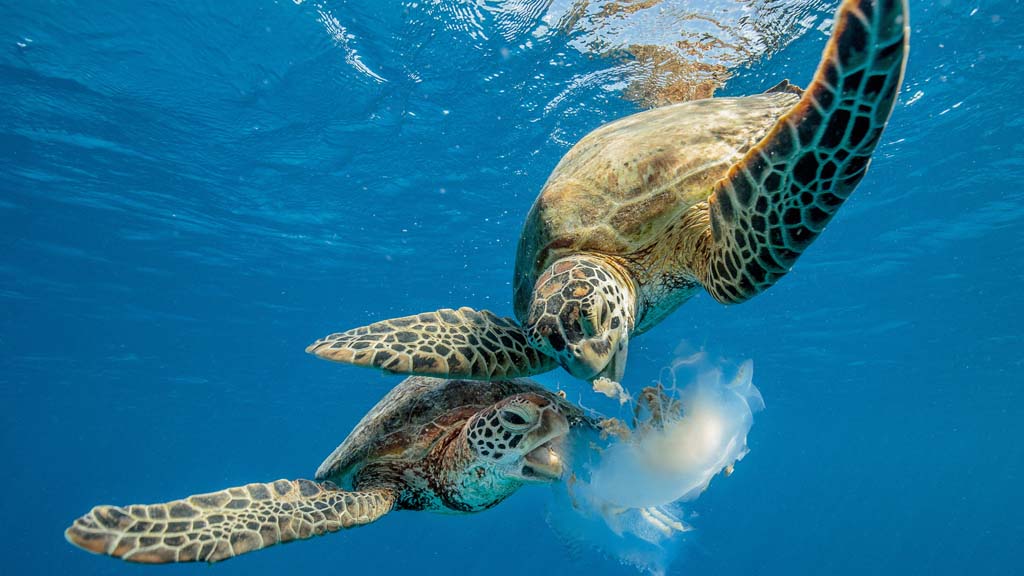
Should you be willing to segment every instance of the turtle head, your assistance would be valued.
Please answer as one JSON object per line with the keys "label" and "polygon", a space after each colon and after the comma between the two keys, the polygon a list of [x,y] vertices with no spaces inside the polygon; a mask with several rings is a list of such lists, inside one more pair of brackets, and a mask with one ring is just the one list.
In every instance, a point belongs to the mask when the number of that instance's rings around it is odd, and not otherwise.
{"label": "turtle head", "polygon": [[575,256],[558,260],[543,273],[536,283],[526,325],[532,345],[555,359],[575,377],[590,381],[604,376],[617,382],[621,381],[625,367],[629,336],[633,323],[635,303],[626,281],[619,278],[623,274],[613,274],[608,266],[583,256]]}
{"label": "turtle head", "polygon": [[478,461],[499,475],[512,479],[534,482],[557,480],[563,472],[561,459],[557,451],[559,442],[569,431],[569,422],[554,402],[538,394],[526,393],[508,397],[473,416],[467,424],[467,440]]}

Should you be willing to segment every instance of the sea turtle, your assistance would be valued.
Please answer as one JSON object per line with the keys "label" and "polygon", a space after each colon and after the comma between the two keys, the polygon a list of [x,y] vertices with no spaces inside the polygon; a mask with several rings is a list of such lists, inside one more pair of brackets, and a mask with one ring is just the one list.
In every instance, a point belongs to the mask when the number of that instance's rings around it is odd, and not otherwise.
{"label": "sea turtle", "polygon": [[563,467],[560,453],[570,427],[592,428],[595,422],[574,405],[529,380],[474,381],[470,380],[445,380],[416,376],[405,379],[373,408],[316,471],[316,482],[302,479],[250,484],[161,504],[95,507],[65,530],[66,539],[85,550],[142,563],[215,562],[273,545],[371,523],[393,510],[428,510],[459,513],[482,511],[496,505],[525,484],[551,481],[561,477]]}
{"label": "sea turtle", "polygon": [[521,376],[547,371],[560,364],[577,378],[622,380],[629,338],[652,328],[703,287],[720,303],[741,303],[775,284],[826,226],[863,176],[896,101],[908,51],[908,9],[906,0],[843,0],[815,77],[805,92],[785,81],[765,93],[746,97],[698,100],[649,110],[606,124],[581,139],[556,166],[528,215],[519,243],[514,280],[514,313],[521,323],[485,311],[445,309],[376,323],[319,339],[306,350],[320,357],[395,372],[484,379]]}

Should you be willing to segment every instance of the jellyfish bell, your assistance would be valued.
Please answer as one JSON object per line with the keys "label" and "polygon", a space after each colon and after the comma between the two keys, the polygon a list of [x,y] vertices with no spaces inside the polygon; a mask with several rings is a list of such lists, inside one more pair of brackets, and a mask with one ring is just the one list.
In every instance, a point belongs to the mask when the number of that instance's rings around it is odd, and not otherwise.
{"label": "jellyfish bell", "polygon": [[[666,543],[693,529],[686,521],[686,503],[697,499],[716,475],[731,473],[735,464],[748,453],[747,436],[753,423],[753,414],[764,408],[764,402],[753,382],[752,361],[744,362],[733,379],[724,380],[721,368],[709,368],[702,354],[679,359],[670,369],[664,383],[643,389],[636,397],[630,425],[612,417],[602,421],[602,441],[577,441],[573,449],[572,482],[561,488],[569,496],[563,500],[572,510],[548,515],[557,530],[573,539],[586,541],[617,558],[657,574],[666,568],[679,548]],[[689,384],[679,388],[676,376],[684,367],[697,374]]]}
{"label": "jellyfish bell", "polygon": [[642,410],[647,416],[634,422],[633,432],[628,439],[620,439],[606,447],[591,471],[589,483],[580,487],[585,496],[607,508],[645,508],[694,499],[706,488],[712,478],[744,457],[748,451],[746,439],[753,422],[753,413],[763,407],[763,401],[752,381],[752,363],[748,361],[740,368],[738,376],[730,382],[723,382],[720,369],[701,374],[694,383],[679,391],[661,387],[645,389],[638,400],[646,403]]}

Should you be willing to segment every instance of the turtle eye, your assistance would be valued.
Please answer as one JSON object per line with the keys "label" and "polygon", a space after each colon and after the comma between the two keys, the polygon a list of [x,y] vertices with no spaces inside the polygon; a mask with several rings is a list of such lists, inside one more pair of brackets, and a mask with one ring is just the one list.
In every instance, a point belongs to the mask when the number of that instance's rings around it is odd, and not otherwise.
{"label": "turtle eye", "polygon": [[581,310],[580,321],[580,325],[583,333],[586,338],[591,338],[600,335],[603,331],[607,329],[605,307],[596,303],[590,306],[586,306]]}
{"label": "turtle eye", "polygon": [[547,338],[548,342],[551,346],[556,352],[560,352],[564,350],[566,346],[565,340],[562,336],[558,331],[553,331]]}
{"label": "turtle eye", "polygon": [[503,425],[507,428],[514,431],[520,431],[528,428],[533,425],[536,420],[535,416],[528,411],[520,407],[513,406],[504,409],[499,412],[499,417]]}
{"label": "turtle eye", "polygon": [[580,316],[580,324],[581,330],[585,338],[590,338],[598,334],[596,321],[593,314],[589,312]]}

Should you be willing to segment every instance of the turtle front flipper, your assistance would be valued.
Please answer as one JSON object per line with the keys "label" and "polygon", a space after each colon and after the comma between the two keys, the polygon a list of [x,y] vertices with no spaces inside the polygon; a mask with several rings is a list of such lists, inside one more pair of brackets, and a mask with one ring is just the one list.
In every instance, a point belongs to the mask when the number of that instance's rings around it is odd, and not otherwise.
{"label": "turtle front flipper", "polygon": [[393,373],[485,380],[533,375],[551,370],[557,365],[556,361],[530,345],[525,331],[513,319],[500,317],[488,311],[478,311],[464,307],[457,310],[446,309],[378,322],[364,327],[330,335],[313,343],[306,351],[324,359],[361,366],[378,368]]}
{"label": "turtle front flipper", "polygon": [[385,489],[354,492],[342,491],[329,484],[318,484],[308,480],[279,480],[268,484],[257,483],[161,504],[126,506],[98,506],[77,520],[64,532],[68,541],[88,551],[139,563],[216,562],[276,544],[304,539],[373,522],[394,508],[395,493]]}
{"label": "turtle front flipper", "polygon": [[800,254],[818,236],[865,174],[870,158],[893,109],[903,75],[908,47],[908,10],[906,0],[845,0],[838,11],[835,27],[813,81],[799,101],[716,185],[709,202],[710,229],[706,263],[698,278],[716,299],[724,303],[740,303],[763,291],[787,273]]}

